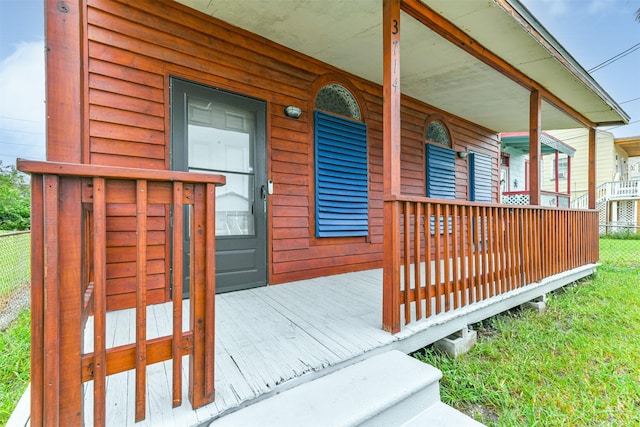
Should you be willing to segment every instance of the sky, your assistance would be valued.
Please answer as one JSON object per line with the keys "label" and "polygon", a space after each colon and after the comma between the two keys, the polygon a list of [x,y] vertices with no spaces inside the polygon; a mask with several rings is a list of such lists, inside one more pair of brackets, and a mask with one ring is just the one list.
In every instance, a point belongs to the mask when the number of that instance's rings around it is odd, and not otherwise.
{"label": "sky", "polygon": [[[631,52],[616,61],[592,73],[597,82],[630,116],[630,125],[603,129],[611,131],[615,137],[640,136],[640,22],[635,21],[635,11],[640,8],[640,0],[520,0],[556,39],[585,69],[589,70],[631,48]],[[4,165],[15,164],[16,157],[32,159],[45,159],[44,46],[44,13],[43,0],[0,0],[0,160]]]}

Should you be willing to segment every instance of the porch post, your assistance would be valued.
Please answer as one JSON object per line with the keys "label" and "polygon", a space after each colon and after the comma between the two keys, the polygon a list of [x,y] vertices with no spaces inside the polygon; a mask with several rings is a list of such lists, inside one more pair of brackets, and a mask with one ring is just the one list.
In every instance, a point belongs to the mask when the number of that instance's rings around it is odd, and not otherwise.
{"label": "porch post", "polygon": [[571,180],[571,156],[567,155],[567,185],[566,190],[567,194],[571,195],[571,186],[570,188]]}
{"label": "porch post", "polygon": [[392,199],[400,194],[400,138],[401,132],[400,109],[401,100],[400,81],[400,0],[384,0],[383,5],[383,156],[384,204],[383,273],[383,330],[393,333],[400,332],[400,309],[399,305],[400,293],[400,225],[399,202]]}
{"label": "porch post", "polygon": [[539,91],[533,90],[530,97],[530,134],[529,138],[530,166],[529,170],[530,180],[530,188],[529,192],[530,196],[530,205],[540,205],[540,169],[541,147],[540,139],[541,127],[541,96]]}
{"label": "porch post", "polygon": [[593,127],[589,129],[588,146],[588,209],[596,209],[596,129]]}
{"label": "porch post", "polygon": [[559,152],[557,149],[555,152],[554,164],[555,170],[555,192],[558,193],[559,191],[559,178],[560,180],[559,173]]}
{"label": "porch post", "polygon": [[84,1],[80,0],[63,2],[56,0],[45,0],[46,41],[46,55],[45,62],[46,68],[47,160],[75,163],[89,163],[82,153],[88,147],[83,143],[84,135],[85,101],[85,72],[86,74],[84,51]]}

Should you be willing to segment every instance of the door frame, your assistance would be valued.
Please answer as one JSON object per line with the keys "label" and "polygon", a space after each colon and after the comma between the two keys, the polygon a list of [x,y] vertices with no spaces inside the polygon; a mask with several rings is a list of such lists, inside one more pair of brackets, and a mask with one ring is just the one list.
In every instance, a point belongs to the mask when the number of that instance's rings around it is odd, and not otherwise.
{"label": "door frame", "polygon": [[[229,286],[221,290],[216,285],[216,293],[227,292],[264,286],[269,285],[270,269],[270,227],[270,211],[268,176],[268,156],[267,119],[268,101],[203,83],[174,75],[169,76],[170,120],[169,162],[171,170],[188,170],[188,142],[184,142],[181,148],[176,141],[176,128],[174,124],[174,108],[188,108],[185,100],[175,101],[176,92],[180,95],[186,96],[190,90],[200,90],[223,97],[230,103],[234,101],[245,102],[255,108],[256,118],[256,135],[254,145],[254,166],[256,170],[253,189],[254,193],[254,210],[263,202],[265,211],[260,220],[255,223],[255,236],[261,233],[265,236],[261,238],[256,237],[256,241],[261,242],[260,253],[261,262],[260,267],[261,278],[258,282]],[[218,253],[219,239],[230,239],[223,236],[216,236],[216,253]],[[189,286],[185,283],[184,297],[188,298]],[[183,113],[183,119],[188,121],[187,114]],[[171,283],[173,283],[173,276],[176,272],[171,272]],[[265,194],[266,199],[261,199],[262,194]],[[185,269],[189,267],[186,261]],[[176,155],[179,148],[181,153]],[[238,235],[240,239],[246,239]],[[181,165],[176,165],[177,161]]]}

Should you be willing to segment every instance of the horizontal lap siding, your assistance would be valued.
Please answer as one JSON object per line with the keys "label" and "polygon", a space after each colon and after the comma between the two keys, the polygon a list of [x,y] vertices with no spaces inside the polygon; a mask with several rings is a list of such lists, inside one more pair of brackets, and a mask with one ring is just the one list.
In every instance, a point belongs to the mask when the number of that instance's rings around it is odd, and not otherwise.
{"label": "horizontal lap siding", "polygon": [[[274,182],[274,194],[270,196],[269,281],[275,283],[381,266],[383,217],[382,212],[382,89],[377,85],[349,76],[365,105],[368,141],[369,191],[369,237],[315,239],[313,211],[313,104],[311,89],[316,78],[327,73],[340,73],[336,69],[169,1],[126,1],[88,0],[88,7],[89,138],[87,150],[91,163],[161,169],[169,168],[168,76],[174,75],[267,101],[268,175]],[[402,117],[402,193],[424,196],[424,125],[427,114],[447,115],[414,100],[403,98]],[[131,225],[125,217],[109,216],[108,230],[112,243],[108,249],[109,290],[114,306],[125,304],[133,288],[131,263],[135,258],[131,246],[117,246],[119,241],[129,242]],[[149,223],[162,229],[150,231],[150,250],[153,269],[149,277],[151,295],[160,295],[168,273],[168,229],[165,217],[157,216]],[[453,118],[450,123],[456,150],[488,152],[497,157],[497,136],[462,120]],[[467,199],[467,179],[466,162],[456,158],[457,198]],[[288,105],[298,105],[304,110],[299,120],[284,117],[283,108]]]}

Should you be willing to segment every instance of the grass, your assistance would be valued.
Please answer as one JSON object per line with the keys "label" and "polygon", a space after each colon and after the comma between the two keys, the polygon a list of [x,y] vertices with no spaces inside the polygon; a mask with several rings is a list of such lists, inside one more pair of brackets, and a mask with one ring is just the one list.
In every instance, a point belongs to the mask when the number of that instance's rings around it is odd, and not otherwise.
{"label": "grass", "polygon": [[0,332],[0,425],[5,425],[17,403],[24,392],[30,380],[30,314],[29,310],[24,310],[6,331]]}
{"label": "grass", "polygon": [[[487,320],[475,326],[479,333],[479,342],[469,353],[454,361],[427,348],[415,356],[442,370],[441,392],[444,401],[490,426],[587,426],[624,426],[637,425],[640,418],[640,304],[640,247],[635,247],[640,241],[616,241],[615,245],[608,246],[606,239],[601,247],[601,265],[596,276],[551,295],[547,302],[547,313],[514,310]],[[635,269],[616,263],[619,251],[632,253],[636,261]]]}
{"label": "grass", "polygon": [[639,240],[640,234],[634,234],[634,236],[639,236],[628,240],[622,240],[614,238],[600,238],[600,263],[614,265],[621,267],[640,267],[640,238]]}

